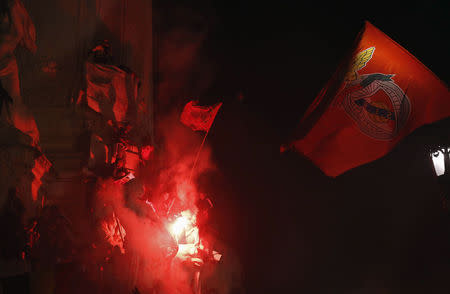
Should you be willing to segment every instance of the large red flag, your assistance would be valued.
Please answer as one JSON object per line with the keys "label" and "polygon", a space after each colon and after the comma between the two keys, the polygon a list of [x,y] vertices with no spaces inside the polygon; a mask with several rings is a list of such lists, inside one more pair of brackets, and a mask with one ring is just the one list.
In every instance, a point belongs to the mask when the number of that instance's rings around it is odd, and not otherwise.
{"label": "large red flag", "polygon": [[345,61],[308,109],[299,127],[314,123],[307,134],[302,138],[292,143],[293,147],[309,158],[329,176],[334,177],[348,170],[381,157],[387,153],[404,137],[420,126],[450,116],[450,99],[448,87],[441,81],[426,67],[411,54],[367,21],[360,34],[350,57]]}
{"label": "large red flag", "polygon": [[180,118],[180,121],[187,126],[191,128],[195,131],[204,131],[208,132],[216,116],[218,111],[222,105],[222,103],[219,103],[213,106],[200,106],[194,101],[190,101],[185,106]]}

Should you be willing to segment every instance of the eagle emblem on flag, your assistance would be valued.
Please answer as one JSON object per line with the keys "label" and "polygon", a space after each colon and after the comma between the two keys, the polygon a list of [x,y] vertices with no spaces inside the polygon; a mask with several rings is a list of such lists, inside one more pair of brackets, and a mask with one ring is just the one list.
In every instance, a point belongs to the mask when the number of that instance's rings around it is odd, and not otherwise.
{"label": "eagle emblem on flag", "polygon": [[381,140],[391,140],[395,138],[399,132],[406,124],[411,111],[411,104],[409,99],[405,92],[396,84],[393,78],[395,74],[374,73],[364,74],[359,73],[371,60],[375,52],[375,47],[369,47],[355,55],[344,78],[344,86],[337,96],[340,105],[345,111],[355,122],[363,133],[374,139]]}

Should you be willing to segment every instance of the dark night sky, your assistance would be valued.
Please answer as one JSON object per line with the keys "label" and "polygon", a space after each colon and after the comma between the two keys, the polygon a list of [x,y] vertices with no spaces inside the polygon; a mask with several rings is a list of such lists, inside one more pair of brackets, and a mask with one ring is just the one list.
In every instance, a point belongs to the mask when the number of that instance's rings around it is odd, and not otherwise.
{"label": "dark night sky", "polygon": [[[208,90],[200,95],[205,104],[223,96],[225,103],[209,138],[220,173],[209,181],[216,198],[216,216],[224,238],[239,254],[244,266],[248,293],[450,293],[450,287],[446,281],[450,274],[450,215],[442,208],[439,191],[424,145],[439,136],[431,133],[432,127],[419,129],[405,139],[389,154],[381,159],[350,171],[335,179],[328,178],[307,160],[296,154],[279,155],[279,145],[287,141],[306,108],[330,77],[349,48],[365,20],[369,21],[413,54],[448,84],[448,7],[444,1],[368,1],[327,3],[320,1],[227,1],[219,5],[217,1],[200,1],[193,6],[188,2],[176,3],[205,17],[210,27],[202,51],[214,65],[214,79]],[[241,101],[236,98],[240,91],[245,98]]]}

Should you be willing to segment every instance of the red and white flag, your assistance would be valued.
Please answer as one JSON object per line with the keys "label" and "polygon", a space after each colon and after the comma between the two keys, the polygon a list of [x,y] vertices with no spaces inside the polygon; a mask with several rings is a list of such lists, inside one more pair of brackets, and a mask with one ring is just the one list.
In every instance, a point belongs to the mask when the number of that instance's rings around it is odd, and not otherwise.
{"label": "red and white flag", "polygon": [[448,87],[425,66],[406,50],[367,21],[359,36],[354,49],[350,55],[310,106],[300,124],[300,128],[313,125],[304,137],[293,142],[291,146],[313,161],[328,176],[335,177],[348,170],[384,156],[402,139],[418,127],[450,116],[450,97]]}
{"label": "red and white flag", "polygon": [[194,101],[190,101],[185,106],[181,115],[180,120],[183,124],[189,127],[195,131],[203,131],[208,132],[222,104],[221,102],[215,105],[211,106],[200,106]]}

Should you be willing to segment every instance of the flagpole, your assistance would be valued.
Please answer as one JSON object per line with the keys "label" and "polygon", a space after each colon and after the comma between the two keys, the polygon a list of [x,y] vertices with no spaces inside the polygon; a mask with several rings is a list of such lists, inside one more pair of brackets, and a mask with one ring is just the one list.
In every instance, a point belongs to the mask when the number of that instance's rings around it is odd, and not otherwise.
{"label": "flagpole", "polygon": [[212,124],[209,129],[207,131],[200,146],[195,158],[194,163],[190,172],[189,180],[189,184],[190,183],[192,179],[193,173],[197,164],[200,154],[205,142],[210,130],[212,126]]}
{"label": "flagpole", "polygon": [[211,124],[206,132],[206,133],[200,146],[195,158],[194,163],[190,172],[189,181],[189,183],[191,183],[192,177],[199,158],[201,152],[207,137],[211,129],[219,110],[222,105],[222,102],[220,102],[216,111],[216,112],[213,117]]}

